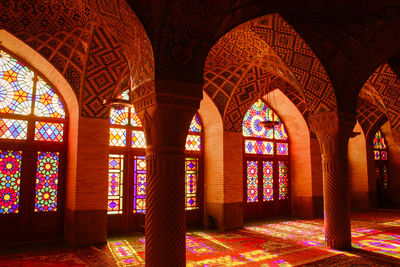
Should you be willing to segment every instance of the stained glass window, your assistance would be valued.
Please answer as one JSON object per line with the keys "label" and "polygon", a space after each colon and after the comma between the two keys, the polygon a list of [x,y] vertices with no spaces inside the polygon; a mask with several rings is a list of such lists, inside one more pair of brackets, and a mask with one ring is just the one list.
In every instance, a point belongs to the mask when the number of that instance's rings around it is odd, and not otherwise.
{"label": "stained glass window", "polygon": [[21,171],[22,151],[0,150],[0,214],[19,213],[19,201],[20,187]]}
{"label": "stained glass window", "polygon": [[127,130],[126,129],[114,128],[110,128],[110,146],[126,146],[126,139],[127,133],[126,135]]}
{"label": "stained glass window", "polygon": [[57,211],[57,198],[58,190],[59,168],[59,152],[38,152],[37,159],[36,183],[35,196],[35,212],[44,212]]}
{"label": "stained glass window", "polygon": [[189,131],[192,132],[202,132],[202,130],[200,120],[198,115],[196,113],[192,120],[190,126]]}
{"label": "stained glass window", "polygon": [[[124,165],[123,169],[133,169],[133,175],[130,181],[125,183],[125,186],[129,185],[133,186],[133,190],[129,189],[125,189],[126,192],[133,192],[132,196],[128,196],[128,202],[132,203],[134,213],[144,213],[146,208],[146,162],[145,155],[146,141],[142,123],[133,107],[127,107],[122,109],[117,109],[111,108],[110,113],[110,135],[109,144],[111,147],[111,153],[123,153],[126,157],[131,154],[133,158],[132,162],[126,160],[120,163]],[[197,156],[202,152],[202,129],[199,116],[196,114],[192,119],[186,143],[186,152],[189,153],[186,160],[185,171],[186,209],[193,210],[199,208],[198,195],[199,168],[200,160]],[[128,207],[121,208],[123,199],[122,194],[123,188],[122,181],[123,173],[121,168],[119,176],[115,171],[110,172],[109,181],[109,199],[108,214],[121,214],[128,210]],[[130,97],[127,89],[119,98],[129,101]],[[119,196],[110,198],[111,193]]]}
{"label": "stained glass window", "polygon": [[129,123],[129,108],[127,107],[120,109],[111,108],[110,119],[110,124],[115,125],[128,125]]}
{"label": "stained glass window", "polygon": [[35,125],[35,140],[40,141],[42,141],[63,142],[64,126],[64,124],[62,123],[39,122],[36,122]]}
{"label": "stained glass window", "polygon": [[288,195],[288,168],[286,162],[282,161],[279,161],[279,199],[286,199]]}
{"label": "stained glass window", "polygon": [[375,135],[373,142],[374,149],[386,149],[386,146],[384,138],[382,135],[381,131],[379,130],[378,130]]}
{"label": "stained glass window", "polygon": [[133,148],[146,148],[146,142],[145,138],[144,131],[137,131],[133,130],[132,133],[132,138],[131,140],[132,144],[131,144]]}
{"label": "stained glass window", "polygon": [[272,201],[273,199],[273,161],[264,161],[263,164],[263,200],[266,201]]}
{"label": "stained glass window", "polygon": [[135,156],[134,163],[134,201],[133,205],[134,209],[133,208],[134,213],[144,213],[146,208],[146,197],[145,193],[146,187],[146,157],[144,156]]}
{"label": "stained glass window", "polygon": [[107,214],[122,214],[123,200],[124,164],[124,155],[114,154],[110,154],[108,162],[108,195]]}
{"label": "stained glass window", "polygon": [[379,130],[378,130],[375,135],[373,141],[374,155],[374,159],[377,160],[381,160],[386,161],[388,158],[387,148],[386,143],[381,131]]}
{"label": "stained glass window", "polygon": [[186,150],[197,151],[201,151],[201,136],[197,135],[190,135],[190,133],[187,137],[186,144]]}
{"label": "stained glass window", "polygon": [[195,158],[186,158],[185,161],[185,177],[186,175],[185,183],[186,193],[185,191],[186,199],[186,208],[187,210],[198,209],[197,197],[198,188],[197,190],[198,182],[198,167],[199,159]]}
{"label": "stained glass window", "polygon": [[36,86],[35,105],[34,114],[40,117],[64,118],[65,118],[65,113],[63,105],[61,100],[52,88],[44,81],[39,77]]}
{"label": "stained glass window", "polygon": [[276,154],[279,155],[288,155],[288,143],[276,143],[277,147],[277,149]]}
{"label": "stained glass window", "polygon": [[253,202],[258,202],[258,165],[257,161],[247,161],[247,201],[248,203]]}
{"label": "stained glass window", "polygon": [[24,120],[21,120],[5,119],[0,118],[0,138],[5,139],[11,139],[26,140],[27,138],[27,132],[28,122]]}
{"label": "stained glass window", "polygon": [[[373,147],[374,157],[376,168],[376,172],[377,186],[380,187],[376,189],[379,191],[380,190],[387,191],[389,188],[390,182],[388,170],[388,164],[387,162],[388,158],[388,154],[387,147],[384,136],[380,130],[378,130],[375,134],[373,141]],[[377,203],[381,205],[383,203]]]}
{"label": "stained glass window", "polygon": [[[59,167],[61,163],[60,159],[65,142],[64,134],[67,123],[66,114],[62,100],[53,87],[38,73],[5,51],[0,49],[0,142],[4,148],[8,142],[2,143],[6,139],[18,140],[28,149],[24,150],[24,158],[31,158],[36,166],[21,169],[21,163],[29,166],[30,162],[22,163],[22,151],[0,150],[0,208],[0,214],[17,213],[26,209],[19,209],[20,187],[27,188],[31,187],[35,189],[34,193],[20,197],[26,200],[22,204],[30,207],[28,212],[45,213],[53,213],[58,211],[59,203],[58,194],[60,179]],[[32,134],[28,134],[28,129],[32,129]]]}
{"label": "stained glass window", "polygon": [[[246,203],[258,202],[258,206],[271,204],[289,198],[289,175],[287,163],[289,159],[289,141],[287,131],[282,121],[277,115],[266,103],[261,100],[257,100],[249,109],[245,114],[242,126],[242,131],[244,139],[244,156],[246,160],[245,171],[247,181],[244,188],[247,192],[247,196]],[[248,204],[251,209],[256,204]],[[262,201],[258,201],[258,198],[262,196]]]}
{"label": "stained glass window", "polygon": [[273,155],[274,153],[274,148],[273,150],[274,144],[275,143],[266,141],[250,140],[245,140],[245,152],[251,154],[262,154]]}

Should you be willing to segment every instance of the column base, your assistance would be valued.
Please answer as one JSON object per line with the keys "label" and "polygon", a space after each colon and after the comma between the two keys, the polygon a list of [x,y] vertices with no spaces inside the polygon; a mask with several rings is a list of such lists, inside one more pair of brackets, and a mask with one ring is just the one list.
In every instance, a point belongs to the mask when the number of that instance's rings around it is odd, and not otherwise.
{"label": "column base", "polygon": [[352,248],[351,243],[351,239],[345,239],[347,240],[339,239],[333,240],[331,239],[326,241],[326,246],[332,249],[344,251],[350,251]]}

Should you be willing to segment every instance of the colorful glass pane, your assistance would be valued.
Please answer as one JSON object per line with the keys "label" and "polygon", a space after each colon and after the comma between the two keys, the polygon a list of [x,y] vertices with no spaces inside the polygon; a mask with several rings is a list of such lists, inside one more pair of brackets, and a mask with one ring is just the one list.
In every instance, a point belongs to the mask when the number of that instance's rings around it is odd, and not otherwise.
{"label": "colorful glass pane", "polygon": [[385,141],[380,130],[379,129],[376,133],[373,141],[374,149],[386,149],[386,146]]}
{"label": "colorful glass pane", "polygon": [[247,203],[258,202],[258,165],[257,161],[247,161]]}
{"label": "colorful glass pane", "polygon": [[279,166],[279,199],[287,199],[288,197],[288,167],[286,163],[287,162],[281,161],[278,162]]}
{"label": "colorful glass pane", "polygon": [[196,113],[192,120],[190,125],[189,132],[201,132],[202,130],[199,117]]}
{"label": "colorful glass pane", "polygon": [[381,151],[381,160],[387,160],[387,152],[385,151]]}
{"label": "colorful glass pane", "polygon": [[378,150],[374,150],[374,158],[375,160],[379,160],[380,158],[380,151]]}
{"label": "colorful glass pane", "polygon": [[273,142],[253,140],[245,140],[245,153],[254,154],[258,154],[273,155],[274,153],[274,148],[273,150],[274,144]]}
{"label": "colorful glass pane", "polygon": [[134,159],[134,189],[133,212],[136,213],[145,213],[146,205],[146,197],[145,193],[146,189],[146,157],[144,156],[135,156]]}
{"label": "colorful glass pane", "polygon": [[37,157],[36,185],[35,192],[35,205],[34,212],[52,212],[57,211],[57,200],[58,188],[60,153],[58,152],[38,152]]}
{"label": "colorful glass pane", "polygon": [[287,140],[288,138],[288,136],[285,127],[275,113],[274,115],[275,121],[278,121],[279,123],[279,124],[274,126],[274,138],[278,140]]}
{"label": "colorful glass pane", "polygon": [[26,115],[31,114],[34,73],[26,66],[9,55],[5,52],[1,50],[0,59],[0,113],[6,113]]}
{"label": "colorful glass pane", "polygon": [[187,135],[186,144],[186,150],[193,151],[201,151],[201,136],[197,135]]}
{"label": "colorful glass pane", "polygon": [[62,123],[39,122],[36,122],[35,125],[35,140],[40,141],[48,141],[59,142],[63,142],[64,124]]}
{"label": "colorful glass pane", "polygon": [[122,214],[123,193],[124,171],[124,155],[116,154],[109,154],[108,175],[108,195],[107,214]]}
{"label": "colorful glass pane", "polygon": [[65,118],[65,113],[63,105],[61,100],[55,92],[45,81],[38,77],[38,80],[36,84],[35,103],[34,114],[41,117]]}
{"label": "colorful glass pane", "polygon": [[146,148],[146,140],[145,138],[144,131],[134,131],[136,130],[132,131],[132,135],[131,146],[134,148]]}
{"label": "colorful glass pane", "polygon": [[288,155],[288,143],[276,143],[276,147],[277,149],[276,154],[279,155]]}
{"label": "colorful glass pane", "polygon": [[272,201],[273,199],[273,162],[271,161],[264,161],[263,164],[263,201]]}
{"label": "colorful glass pane", "polygon": [[126,146],[126,129],[114,128],[110,128],[110,136],[109,145],[112,146]]}
{"label": "colorful glass pane", "polygon": [[186,191],[185,189],[186,201],[186,210],[189,210],[198,209],[197,193],[198,189],[197,190],[198,178],[198,169],[199,159],[195,158],[186,158],[185,161],[185,185]]}
{"label": "colorful glass pane", "polygon": [[259,100],[253,104],[247,112],[244,117],[242,129],[245,137],[273,138],[273,130],[263,127],[258,123],[265,121],[273,121],[273,112],[263,101]]}
{"label": "colorful glass pane", "polygon": [[127,107],[121,109],[111,108],[110,115],[110,124],[115,125],[128,125],[129,123],[129,108]]}
{"label": "colorful glass pane", "polygon": [[23,120],[19,120],[5,119],[0,118],[0,138],[5,139],[11,139],[26,140],[27,136],[27,126],[28,122]]}
{"label": "colorful glass pane", "polygon": [[19,213],[19,201],[20,183],[21,171],[22,151],[14,151],[0,150],[0,214]]}
{"label": "colorful glass pane", "polygon": [[142,127],[142,123],[140,119],[135,111],[135,110],[132,106],[131,111],[131,125],[135,127]]}

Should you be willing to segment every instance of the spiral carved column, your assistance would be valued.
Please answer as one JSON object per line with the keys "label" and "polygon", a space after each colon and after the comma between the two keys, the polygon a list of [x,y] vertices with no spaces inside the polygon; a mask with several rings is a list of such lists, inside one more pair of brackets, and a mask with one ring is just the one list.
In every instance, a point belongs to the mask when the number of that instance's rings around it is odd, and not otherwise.
{"label": "spiral carved column", "polygon": [[[147,144],[146,154],[147,168],[146,186],[145,245],[145,260],[146,266],[186,266],[186,248],[185,243],[186,239],[185,202],[185,159],[184,154],[186,137],[191,120],[199,106],[200,99],[179,96],[175,94],[171,95],[154,92],[146,96],[136,95],[134,105],[144,125]],[[183,84],[175,82],[156,81],[145,85],[151,89],[157,88],[165,92],[171,88],[182,88]],[[201,90],[200,84],[196,89]]]}
{"label": "spiral carved column", "polygon": [[309,121],[311,129],[315,132],[319,141],[322,155],[323,188],[324,206],[324,220],[326,245],[331,248],[343,250],[347,250],[351,248],[350,210],[350,197],[347,154],[348,150],[348,141],[355,125],[355,116],[351,114],[339,112],[324,112],[311,115]]}

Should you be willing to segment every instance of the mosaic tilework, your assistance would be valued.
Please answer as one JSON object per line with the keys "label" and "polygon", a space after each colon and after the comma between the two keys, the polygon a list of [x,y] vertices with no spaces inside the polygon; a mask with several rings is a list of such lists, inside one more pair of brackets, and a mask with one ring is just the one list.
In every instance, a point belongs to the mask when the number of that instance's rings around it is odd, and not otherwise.
{"label": "mosaic tilework", "polygon": [[387,109],[390,122],[393,129],[398,129],[400,126],[400,106],[398,100],[400,97],[400,79],[392,69],[386,62],[378,68],[369,78],[368,82],[372,84],[381,97],[384,104]]}
{"label": "mosaic tilework", "polygon": [[139,20],[126,2],[119,0],[102,1],[97,0],[89,1],[25,1],[18,3],[11,1],[5,1],[0,11],[0,27],[6,29],[37,51],[54,65],[56,69],[60,71],[71,85],[78,96],[82,85],[82,79],[85,75],[83,71],[87,61],[92,33],[94,29],[94,21],[107,30],[110,39],[112,35],[130,57],[132,82],[137,83],[152,76],[154,63],[151,45],[145,32]]}
{"label": "mosaic tilework", "polygon": [[91,44],[87,67],[87,71],[85,76],[83,100],[82,115],[88,117],[97,117],[106,118],[108,115],[108,108],[103,103],[103,99],[111,97],[112,93],[112,89],[116,86],[119,78],[127,64],[126,60],[121,51],[120,47],[116,44],[116,40],[107,35],[102,28],[96,27]]}
{"label": "mosaic tilework", "polygon": [[300,94],[288,83],[280,79],[276,78],[262,69],[254,67],[250,69],[244,76],[234,94],[230,99],[225,112],[225,122],[224,126],[226,131],[236,132],[240,132],[242,128],[242,121],[247,111],[254,102],[263,95],[266,93],[265,88],[272,88],[270,89],[278,88],[289,97],[303,115],[306,116],[306,105]]}
{"label": "mosaic tilework", "polygon": [[[250,76],[247,82],[257,83],[257,79],[254,75],[255,71],[249,70],[253,66],[258,65],[258,72],[267,72],[281,78],[292,86],[292,92],[296,92],[295,87],[302,88],[302,93],[297,92],[297,95],[303,95],[300,99],[306,101],[311,111],[327,110],[336,109],[335,93],[329,79],[322,65],[310,48],[288,23],[286,23],[277,13],[259,18],[238,26],[220,39],[210,52],[206,62],[205,85],[204,89],[214,101],[222,114],[234,119],[228,118],[227,124],[229,124],[226,130],[235,131],[235,128],[231,126],[238,116],[239,107],[246,105],[248,98],[233,99],[223,100],[229,97],[243,93],[232,93],[232,86],[230,78],[236,76],[243,83],[245,73]],[[299,109],[303,114],[306,107],[300,100],[296,105],[303,105]],[[265,84],[270,84],[273,79],[262,83],[265,91]],[[253,90],[247,87],[248,91],[258,92],[253,84]],[[236,74],[237,69],[241,70],[240,76]],[[263,58],[263,53],[269,54]],[[225,107],[231,104],[235,107]],[[260,63],[255,63],[258,59]]]}
{"label": "mosaic tilework", "polygon": [[380,126],[384,124],[383,123],[387,121],[387,118],[385,112],[384,112],[378,107],[366,100],[362,98],[359,98],[357,104],[357,120],[360,124],[363,130],[365,135],[368,136],[371,131],[375,133],[376,128],[380,128]]}
{"label": "mosaic tilework", "polygon": [[249,22],[249,27],[263,40],[269,44],[289,67],[301,86],[307,103],[311,111],[317,112],[322,109],[327,110],[334,110],[336,107],[335,93],[328,76],[322,64],[308,45],[294,29],[278,14],[274,14],[261,17]]}

